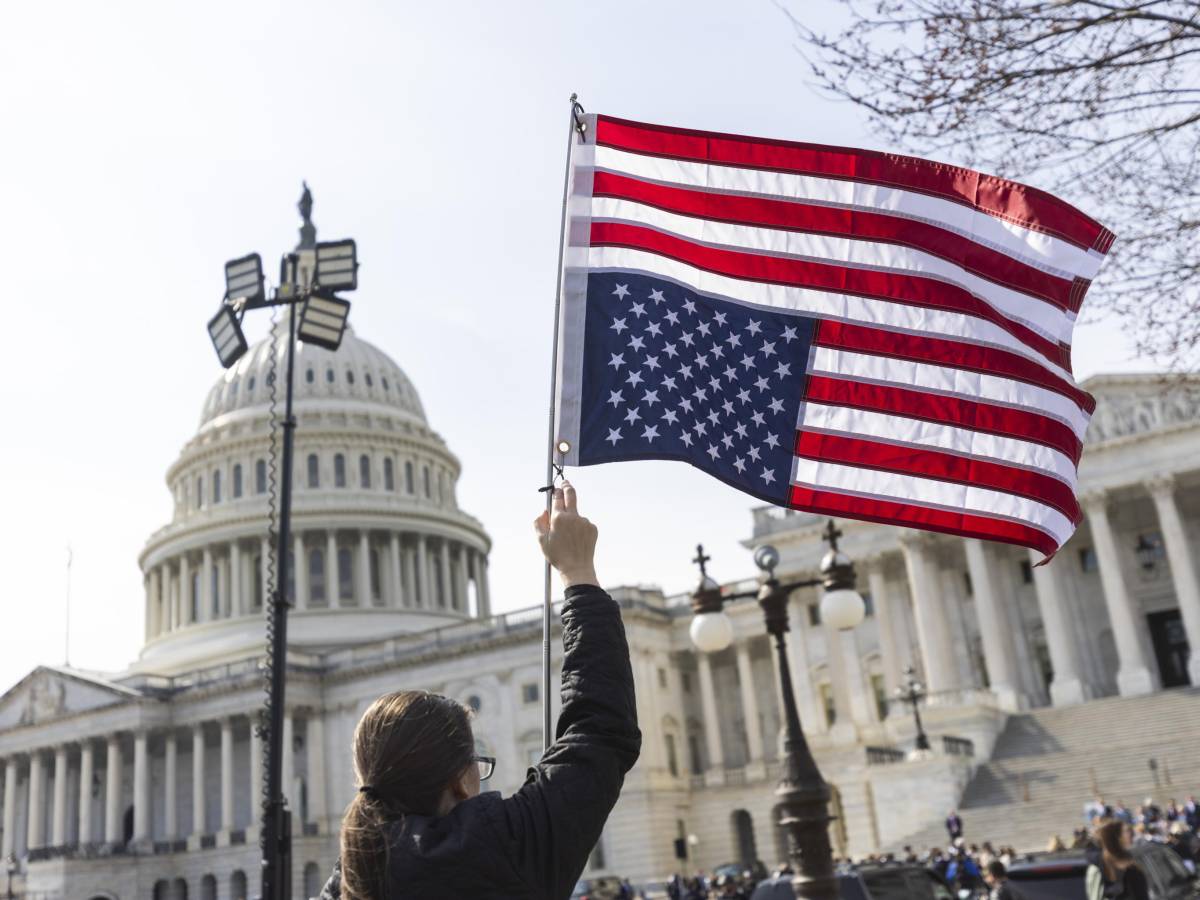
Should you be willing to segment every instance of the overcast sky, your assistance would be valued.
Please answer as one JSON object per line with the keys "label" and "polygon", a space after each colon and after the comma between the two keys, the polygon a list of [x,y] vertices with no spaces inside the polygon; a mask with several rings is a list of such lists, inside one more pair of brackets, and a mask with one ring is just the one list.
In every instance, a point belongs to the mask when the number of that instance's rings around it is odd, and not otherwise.
{"label": "overcast sky", "polygon": [[[362,266],[352,317],[359,334],[382,348],[404,368],[421,394],[432,425],[464,462],[459,499],[491,532],[494,604],[508,610],[540,602],[541,567],[529,526],[539,507],[567,99],[576,90],[587,109],[654,122],[802,140],[880,147],[854,108],[822,99],[809,87],[784,14],[769,0],[549,2],[539,3],[7,3],[0,7],[0,261],[5,289],[0,413],[0,691],[41,663],[63,662],[67,545],[73,548],[71,663],[118,670],[136,656],[142,636],[143,594],[136,553],[171,513],[163,474],[196,427],[204,395],[220,372],[203,327],[223,293],[222,262],[255,249],[269,262],[295,244],[301,178],[312,185],[319,236],[357,238]],[[656,583],[673,592],[692,587],[691,548],[705,541],[720,579],[749,575],[753,566],[738,540],[749,535],[753,500],[681,464],[639,463],[577,471],[582,508],[601,525],[600,575],[608,583]],[[1114,323],[1085,327],[1076,339],[1076,372],[1141,369]],[[830,16],[822,0],[804,0],[804,15]]]}

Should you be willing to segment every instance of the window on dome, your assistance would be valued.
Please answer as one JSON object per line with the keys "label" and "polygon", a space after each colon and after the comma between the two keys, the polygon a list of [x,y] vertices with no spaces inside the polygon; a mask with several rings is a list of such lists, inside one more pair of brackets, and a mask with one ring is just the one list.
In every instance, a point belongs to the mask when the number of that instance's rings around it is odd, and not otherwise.
{"label": "window on dome", "polygon": [[387,377],[381,377],[381,383],[384,391],[389,391],[389,383]]}
{"label": "window on dome", "polygon": [[307,458],[307,483],[309,488],[319,488],[319,460],[317,454],[310,454]]}
{"label": "window on dome", "polygon": [[267,492],[267,467],[265,459],[258,459],[255,465],[255,485],[256,493],[263,494]]}
{"label": "window on dome", "polygon": [[196,489],[195,496],[197,509],[202,508],[204,495],[204,485],[202,476],[197,476],[196,481]]}
{"label": "window on dome", "polygon": [[438,498],[439,502],[444,504],[445,500],[445,486],[444,473],[439,470],[438,477]]}
{"label": "window on dome", "polygon": [[333,383],[335,378],[334,371],[332,368],[328,368],[326,374],[326,379],[328,383]]}
{"label": "window on dome", "polygon": [[368,387],[373,387],[373,381],[372,377],[370,373],[366,373],[364,376],[366,385]]}
{"label": "window on dome", "polygon": [[311,368],[306,369],[306,382],[310,384],[314,383],[315,379],[315,371]]}
{"label": "window on dome", "polygon": [[349,548],[343,547],[337,550],[338,572],[338,595],[341,600],[350,601],[354,600],[353,587],[353,576],[352,555]]}
{"label": "window on dome", "polygon": [[248,380],[247,387],[247,392],[251,394],[254,390],[256,385],[256,380],[255,376],[250,376]]}
{"label": "window on dome", "polygon": [[369,456],[364,454],[360,456],[359,466],[360,474],[360,486],[365,489],[370,488],[371,484],[370,469],[370,461]]}
{"label": "window on dome", "polygon": [[415,492],[414,473],[414,467],[412,461],[405,461],[405,477],[406,491],[409,495],[413,495]]}
{"label": "window on dome", "polygon": [[220,470],[214,470],[212,477],[212,501],[215,505],[221,502],[221,474]]}
{"label": "window on dome", "polygon": [[238,390],[238,381],[233,381],[230,386],[230,393],[231,401],[235,401],[237,396]]}
{"label": "window on dome", "polygon": [[243,490],[242,479],[242,465],[239,463],[233,466],[232,473],[232,496],[234,500],[242,497]]}
{"label": "window on dome", "polygon": [[426,497],[432,499],[432,493],[431,472],[429,467],[425,466],[423,471],[424,491]]}
{"label": "window on dome", "polygon": [[372,600],[375,605],[382,605],[381,563],[379,550],[375,548],[371,548],[369,552],[370,586],[370,592]]}
{"label": "window on dome", "polygon": [[384,458],[384,486],[387,491],[395,491],[394,468],[392,458]]}
{"label": "window on dome", "polygon": [[335,487],[342,488],[346,487],[345,457],[340,453],[335,455],[334,460],[334,469]]}
{"label": "window on dome", "polygon": [[315,548],[309,551],[308,567],[310,598],[311,602],[323,604],[327,603],[326,590],[326,582],[323,550]]}
{"label": "window on dome", "polygon": [[354,372],[351,370],[347,370],[346,375],[346,381],[352,386],[355,382]]}

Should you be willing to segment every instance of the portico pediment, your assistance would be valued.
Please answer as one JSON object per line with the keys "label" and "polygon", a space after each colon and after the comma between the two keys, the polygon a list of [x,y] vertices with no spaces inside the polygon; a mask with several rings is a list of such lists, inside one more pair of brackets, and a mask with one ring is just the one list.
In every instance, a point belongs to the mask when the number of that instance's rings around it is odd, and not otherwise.
{"label": "portico pediment", "polygon": [[1096,376],[1084,382],[1083,387],[1096,397],[1097,403],[1087,434],[1087,445],[1092,446],[1115,439],[1189,425],[1200,425],[1200,380],[1193,376],[1180,377],[1160,375],[1133,374]]}
{"label": "portico pediment", "polygon": [[136,697],[137,693],[125,687],[88,676],[49,667],[38,667],[13,687],[0,698],[0,732],[18,727],[40,724],[66,716],[121,703]]}

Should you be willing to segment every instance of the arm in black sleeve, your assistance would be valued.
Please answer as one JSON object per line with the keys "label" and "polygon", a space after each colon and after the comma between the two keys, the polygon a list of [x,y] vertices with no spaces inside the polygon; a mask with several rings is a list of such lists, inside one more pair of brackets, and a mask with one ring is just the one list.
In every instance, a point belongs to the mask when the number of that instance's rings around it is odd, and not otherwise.
{"label": "arm in black sleeve", "polygon": [[562,704],[555,740],[537,766],[531,770],[523,787],[503,804],[504,824],[516,856],[514,864],[537,897],[567,900],[619,796],[625,773],[636,763],[642,739],[637,724],[633,679],[626,636],[617,603],[599,587],[579,585],[568,588],[562,614],[564,653],[561,696]]}

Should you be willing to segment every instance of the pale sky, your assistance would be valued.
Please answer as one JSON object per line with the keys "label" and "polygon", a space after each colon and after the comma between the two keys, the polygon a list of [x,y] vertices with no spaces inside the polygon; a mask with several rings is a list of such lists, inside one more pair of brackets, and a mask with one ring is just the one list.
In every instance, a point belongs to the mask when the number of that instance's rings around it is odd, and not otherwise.
{"label": "pale sky", "polygon": [[[853,107],[821,99],[809,86],[785,16],[771,0],[609,0],[548,2],[334,3],[10,3],[0,6],[0,265],[5,288],[0,411],[0,691],[41,663],[63,662],[67,546],[73,547],[71,663],[88,668],[122,669],[141,647],[144,597],[136,557],[146,538],[170,518],[164,472],[197,426],[203,397],[221,372],[204,329],[223,291],[223,261],[257,249],[270,269],[295,240],[301,178],[312,186],[319,237],[356,237],[362,266],[351,319],[358,333],[390,354],[414,381],[435,428],[464,463],[459,500],[492,534],[493,603],[501,611],[540,603],[541,563],[529,527],[540,506],[567,97],[576,90],[588,110],[652,122],[792,139],[882,148]],[[629,463],[575,471],[582,509],[601,526],[598,569],[605,583],[657,583],[670,592],[691,589],[693,545],[704,541],[718,579],[751,575],[751,560],[737,542],[750,534],[752,499],[679,463]],[[1076,333],[1076,372],[1142,370],[1115,323],[1100,323]],[[829,16],[826,0],[805,0],[804,15]]]}

